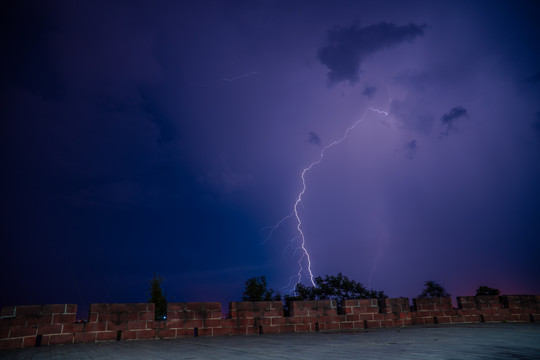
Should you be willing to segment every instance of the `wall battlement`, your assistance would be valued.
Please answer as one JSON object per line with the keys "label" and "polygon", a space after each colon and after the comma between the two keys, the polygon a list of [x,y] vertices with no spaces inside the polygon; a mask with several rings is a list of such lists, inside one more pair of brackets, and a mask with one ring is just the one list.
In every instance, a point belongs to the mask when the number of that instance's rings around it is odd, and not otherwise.
{"label": "wall battlement", "polygon": [[284,316],[283,302],[277,301],[253,302],[230,302],[228,318],[222,318],[221,304],[216,302],[168,303],[167,320],[155,321],[155,305],[150,303],[108,304],[91,304],[87,323],[76,322],[77,305],[71,304],[4,306],[0,313],[0,349],[7,349],[75,343],[147,339],[169,339],[198,336],[215,336],[269,334],[303,332],[343,332],[385,327],[402,327],[414,325],[493,322],[540,322],[540,295],[511,295],[507,296],[473,296],[457,297],[458,309],[452,307],[451,298],[434,298],[414,299],[412,308],[407,298],[387,299],[380,301],[373,299],[344,300],[339,307],[334,300],[291,302],[289,311],[291,316]]}

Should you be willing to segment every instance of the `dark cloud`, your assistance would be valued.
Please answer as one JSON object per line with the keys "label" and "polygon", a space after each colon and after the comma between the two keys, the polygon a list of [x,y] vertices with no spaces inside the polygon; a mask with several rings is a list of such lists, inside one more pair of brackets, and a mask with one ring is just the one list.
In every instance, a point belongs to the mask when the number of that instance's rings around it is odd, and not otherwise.
{"label": "dark cloud", "polygon": [[411,23],[407,25],[399,26],[389,23],[383,22],[365,27],[361,27],[357,22],[349,27],[337,27],[328,31],[325,45],[318,50],[317,57],[319,61],[329,69],[328,78],[329,85],[344,81],[348,81],[353,84],[358,81],[361,63],[365,61],[368,56],[382,49],[392,47],[406,41],[411,42],[417,37],[424,34],[425,25],[418,25]]}
{"label": "dark cloud", "polygon": [[417,144],[417,140],[411,140],[411,141],[404,145],[403,149],[407,158],[412,159],[415,155],[418,147]]}
{"label": "dark cloud", "polygon": [[362,93],[362,94],[366,96],[370,99],[372,99],[377,90],[377,88],[373,86],[367,86]]}
{"label": "dark cloud", "polygon": [[448,136],[451,131],[456,129],[454,124],[456,120],[460,118],[468,115],[466,109],[460,106],[457,106],[453,108],[448,112],[441,117],[441,121],[445,128],[439,136]]}
{"label": "dark cloud", "polygon": [[310,130],[309,136],[307,140],[307,142],[311,143],[312,144],[320,146],[321,144],[321,138],[315,132],[311,131]]}

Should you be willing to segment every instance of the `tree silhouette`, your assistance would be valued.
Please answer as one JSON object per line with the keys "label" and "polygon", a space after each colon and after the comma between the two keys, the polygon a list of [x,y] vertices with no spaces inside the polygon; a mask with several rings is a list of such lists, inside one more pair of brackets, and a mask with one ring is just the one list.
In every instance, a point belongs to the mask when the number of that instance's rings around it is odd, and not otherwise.
{"label": "tree silhouette", "polygon": [[443,297],[447,297],[451,296],[446,291],[441,285],[434,281],[426,281],[425,283],[425,287],[420,295],[418,295],[418,298],[431,298]]}
{"label": "tree silhouette", "polygon": [[161,289],[161,284],[164,278],[156,276],[156,273],[154,273],[153,281],[149,281],[150,285],[150,289],[148,303],[155,303],[155,320],[165,320],[167,313],[167,302],[166,298]]}
{"label": "tree silhouette", "polygon": [[500,294],[500,290],[486,286],[480,286],[476,291],[476,296],[499,295]]}
{"label": "tree silhouette", "polygon": [[273,295],[274,291],[267,288],[267,284],[265,276],[251,278],[245,281],[245,290],[242,297],[242,301],[270,301],[282,296],[278,295],[280,294]]}
{"label": "tree silhouette", "polygon": [[296,284],[294,295],[286,297],[289,300],[295,301],[314,300],[335,300],[339,304],[342,300],[351,299],[362,299],[373,298],[382,299],[387,297],[383,291],[367,290],[362,284],[350,279],[341,273],[335,275],[326,275],[323,277],[319,276],[314,279],[316,286],[306,286],[300,283]]}

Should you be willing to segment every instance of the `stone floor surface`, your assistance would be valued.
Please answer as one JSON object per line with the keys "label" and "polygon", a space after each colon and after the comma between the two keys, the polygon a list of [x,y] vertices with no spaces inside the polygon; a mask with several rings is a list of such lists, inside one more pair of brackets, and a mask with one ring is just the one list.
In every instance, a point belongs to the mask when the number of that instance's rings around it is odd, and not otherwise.
{"label": "stone floor surface", "polygon": [[100,359],[182,359],[186,360],[205,359],[335,359],[524,359],[540,359],[540,324],[483,324],[452,326],[414,327],[395,329],[376,329],[355,333],[318,333],[194,338],[167,340],[124,341],[103,343],[78,344],[0,351],[0,359],[45,359],[50,360],[79,359],[83,360]]}

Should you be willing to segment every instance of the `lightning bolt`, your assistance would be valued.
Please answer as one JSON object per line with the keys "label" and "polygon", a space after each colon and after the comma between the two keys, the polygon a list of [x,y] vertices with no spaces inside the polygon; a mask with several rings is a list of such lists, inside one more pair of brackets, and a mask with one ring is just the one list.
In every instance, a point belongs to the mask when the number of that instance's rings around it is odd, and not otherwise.
{"label": "lightning bolt", "polygon": [[[327,145],[322,148],[318,159],[302,170],[301,174],[302,188],[296,199],[293,207],[293,211],[270,228],[269,234],[263,243],[272,237],[275,230],[279,227],[287,220],[294,217],[296,220],[296,228],[299,235],[296,237],[300,239],[300,246],[302,253],[298,261],[298,265],[299,269],[297,275],[297,283],[300,283],[304,269],[302,264],[305,257],[307,264],[307,270],[311,284],[316,287],[312,270],[311,258],[306,245],[306,238],[302,228],[302,221],[298,211],[298,207],[302,202],[303,197],[307,190],[306,175],[316,166],[322,162],[327,151],[343,142],[348,137],[350,132],[363,122],[368,113],[372,112],[386,116],[388,116],[390,112],[371,107],[368,107],[360,119],[355,122],[354,124],[347,128],[343,136]],[[391,96],[389,96],[389,105],[391,102]]]}

